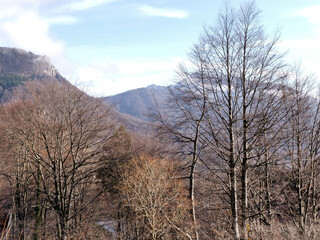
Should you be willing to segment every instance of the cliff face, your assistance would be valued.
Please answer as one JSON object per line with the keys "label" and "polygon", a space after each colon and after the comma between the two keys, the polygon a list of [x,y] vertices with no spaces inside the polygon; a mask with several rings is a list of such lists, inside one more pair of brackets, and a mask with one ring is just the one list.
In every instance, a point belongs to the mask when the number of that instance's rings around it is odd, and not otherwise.
{"label": "cliff face", "polygon": [[46,56],[42,56],[36,55],[31,52],[28,52],[24,50],[14,48],[10,48],[0,47],[0,74],[3,75],[10,74],[14,74],[24,76],[39,76],[56,77],[59,73],[50,62]]}
{"label": "cliff face", "polygon": [[23,84],[23,82],[28,81],[36,80],[43,81],[57,81],[67,83],[66,79],[62,77],[52,64],[50,62],[49,58],[45,56],[40,56],[24,50],[14,48],[10,48],[0,47],[0,102],[5,102],[10,98],[13,88],[19,85]]}

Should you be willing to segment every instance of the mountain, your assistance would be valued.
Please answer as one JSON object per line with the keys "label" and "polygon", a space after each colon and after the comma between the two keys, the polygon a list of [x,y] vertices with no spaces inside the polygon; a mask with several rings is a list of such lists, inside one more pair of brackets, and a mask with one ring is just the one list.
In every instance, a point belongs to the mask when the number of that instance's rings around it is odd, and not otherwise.
{"label": "mountain", "polygon": [[[70,84],[58,71],[50,62],[49,58],[46,56],[40,56],[30,52],[21,49],[13,48],[0,47],[0,104],[9,101],[12,96],[13,90],[15,87],[23,85],[24,82],[36,80],[39,81],[58,81],[66,84]],[[153,85],[150,86],[129,91],[112,96],[106,97],[102,99],[105,103],[114,107],[112,113],[117,122],[124,125],[128,129],[141,132],[142,131],[148,131],[152,128],[150,122],[152,119],[148,116],[150,108],[154,107],[157,101],[158,105],[163,105],[167,98],[168,94],[165,87]]]}
{"label": "mountain", "polygon": [[161,86],[151,85],[147,87],[135,89],[111,96],[103,98],[103,101],[107,103],[114,106],[114,109],[122,113],[130,115],[143,121],[153,121],[149,114],[150,109],[156,106],[156,104],[162,106],[167,101],[168,97],[168,92],[166,87]]}
{"label": "mountain", "polygon": [[[0,103],[4,103],[8,101],[12,98],[15,87],[23,86],[24,82],[31,81],[57,81],[64,84],[70,84],[58,71],[50,62],[49,58],[45,56],[40,56],[21,49],[0,47]],[[119,112],[115,109],[111,109],[111,116],[119,125],[123,125],[129,130],[143,133],[150,132],[152,128],[151,124],[128,114]],[[109,109],[109,106],[106,102],[106,109]]]}

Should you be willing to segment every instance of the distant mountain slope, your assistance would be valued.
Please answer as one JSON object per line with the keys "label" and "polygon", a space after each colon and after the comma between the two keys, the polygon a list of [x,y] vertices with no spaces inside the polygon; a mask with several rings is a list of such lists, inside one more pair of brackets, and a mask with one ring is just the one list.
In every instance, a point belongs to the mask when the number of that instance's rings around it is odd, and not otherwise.
{"label": "distant mountain slope", "polygon": [[153,120],[149,116],[149,112],[150,108],[154,107],[156,103],[163,105],[168,98],[168,93],[165,87],[161,86],[151,85],[145,88],[141,88],[128,91],[116,95],[103,98],[106,103],[116,106],[114,108],[121,113],[125,113],[144,121],[149,121]]}

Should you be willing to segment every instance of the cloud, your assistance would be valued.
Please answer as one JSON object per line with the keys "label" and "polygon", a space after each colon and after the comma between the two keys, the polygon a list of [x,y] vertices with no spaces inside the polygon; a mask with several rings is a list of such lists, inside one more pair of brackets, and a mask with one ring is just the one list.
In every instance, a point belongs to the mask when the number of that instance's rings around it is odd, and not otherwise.
{"label": "cloud", "polygon": [[140,11],[149,16],[157,16],[173,18],[177,18],[181,19],[186,18],[190,15],[189,14],[187,11],[183,10],[174,9],[158,8],[152,7],[147,5],[143,5],[139,7]]}
{"label": "cloud", "polygon": [[47,23],[52,24],[70,25],[74,24],[79,21],[78,19],[72,16],[66,15],[62,15],[55,17],[51,18],[47,18],[46,21]]}
{"label": "cloud", "polygon": [[284,40],[279,43],[279,46],[283,47],[285,49],[298,49],[302,50],[303,49],[311,51],[314,50],[320,50],[320,48],[319,39],[315,38],[299,38],[301,39],[296,39]]}
{"label": "cloud", "polygon": [[51,57],[55,57],[64,53],[64,45],[62,41],[56,40],[51,37],[49,33],[49,24],[45,21],[40,18],[32,12],[28,12],[13,20],[7,21],[3,23],[1,27],[2,33],[2,39],[9,45],[20,48],[40,54],[45,54]]}
{"label": "cloud", "polygon": [[297,15],[295,16],[301,16],[307,19],[309,23],[314,24],[315,26],[313,29],[316,34],[320,37],[320,14],[319,16],[320,9],[320,5],[316,5],[310,7],[304,8],[295,14]]}
{"label": "cloud", "polygon": [[69,15],[60,15],[54,11],[56,7],[65,3],[61,0],[36,0],[32,1],[28,0],[12,0],[10,1],[0,0],[2,10],[0,13],[0,45],[6,47],[11,47],[20,48],[41,55],[45,55],[49,57],[51,61],[63,75],[70,74],[75,68],[75,64],[68,60],[66,52],[66,46],[63,40],[56,37],[51,30],[51,25],[64,24],[75,24],[79,19]]}
{"label": "cloud", "polygon": [[280,42],[279,46],[285,50],[289,50],[286,59],[291,63],[297,62],[301,62],[302,67],[309,73],[314,73],[320,77],[320,71],[318,65],[320,59],[319,55],[320,45],[320,14],[319,16],[320,9],[320,5],[309,6],[311,7],[302,8],[289,16],[297,18],[293,20],[299,21],[307,28],[312,29],[314,34],[308,37],[297,33],[295,38],[287,38]]}
{"label": "cloud", "polygon": [[296,15],[298,16],[302,16],[308,19],[310,23],[311,23],[315,24],[320,25],[320,14],[319,16],[320,9],[320,5],[316,5],[314,6],[305,8],[299,11]]}
{"label": "cloud", "polygon": [[87,92],[92,95],[97,96],[106,96],[118,93],[135,88],[144,87],[151,84],[166,85],[173,79],[175,74],[174,71],[180,59],[173,58],[167,61],[145,61],[137,59],[127,59],[123,61],[101,62],[92,63],[88,65],[83,65],[76,69],[74,76],[69,76],[74,82],[88,87]]}
{"label": "cloud", "polygon": [[61,11],[79,11],[88,9],[99,6],[100,5],[111,3],[117,1],[115,0],[81,0],[83,1],[74,2],[70,4],[63,6],[62,5]]}

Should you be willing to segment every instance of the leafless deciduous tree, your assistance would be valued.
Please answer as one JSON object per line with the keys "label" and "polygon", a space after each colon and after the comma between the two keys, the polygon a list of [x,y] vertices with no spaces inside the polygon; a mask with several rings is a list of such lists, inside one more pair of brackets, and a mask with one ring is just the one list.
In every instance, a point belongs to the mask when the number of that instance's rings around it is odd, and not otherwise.
{"label": "leafless deciduous tree", "polygon": [[[28,187],[36,196],[34,239],[38,239],[41,223],[43,219],[42,214],[43,207],[47,208],[56,215],[56,232],[58,239],[66,239],[67,235],[77,228],[77,223],[81,221],[82,213],[96,198],[100,192],[97,184],[96,171],[101,165],[99,160],[103,146],[112,138],[114,131],[108,113],[108,109],[97,100],[90,97],[83,92],[70,85],[53,83],[43,84],[28,83],[20,94],[19,99],[3,107],[1,116],[6,128],[6,133],[12,147],[24,149],[25,157],[24,162],[29,165],[32,171],[33,185]],[[24,186],[28,182],[22,182]]]}
{"label": "leafless deciduous tree", "polygon": [[179,153],[185,156],[185,164],[184,169],[187,170],[186,179],[188,179],[188,195],[191,205],[191,214],[194,227],[194,233],[195,239],[199,239],[196,212],[196,207],[195,190],[196,184],[195,180],[196,168],[202,151],[205,147],[205,143],[201,141],[201,136],[203,121],[205,116],[206,108],[205,78],[202,52],[200,52],[196,45],[194,51],[190,53],[189,57],[194,64],[195,69],[191,70],[182,65],[180,65],[178,73],[181,80],[175,87],[168,88],[169,96],[168,105],[166,105],[164,109],[157,108],[153,117],[160,125],[159,131],[168,137],[167,139],[174,144],[179,144]]}
{"label": "leafless deciduous tree", "polygon": [[291,113],[287,115],[287,126],[283,132],[286,142],[284,151],[286,152],[286,164],[291,176],[288,184],[284,191],[286,202],[296,227],[299,229],[302,236],[312,240],[312,231],[307,232],[306,230],[315,224],[318,219],[319,200],[319,164],[320,144],[319,140],[320,126],[320,104],[319,99],[313,97],[311,92],[312,88],[312,76],[304,75],[299,66],[296,66],[293,71],[292,81],[287,93],[287,99],[284,103]]}
{"label": "leafless deciduous tree", "polygon": [[[211,158],[214,162],[213,174],[217,174],[216,169],[220,168],[219,172],[225,192],[229,197],[230,207],[232,218],[232,225],[236,239],[240,238],[239,222],[241,223],[243,235],[246,239],[247,231],[247,219],[249,218],[248,193],[250,185],[248,175],[260,156],[263,155],[263,151],[258,151],[258,144],[267,132],[280,121],[284,114],[280,112],[281,95],[279,93],[282,80],[286,78],[285,66],[282,60],[283,54],[279,53],[276,48],[278,40],[278,34],[271,39],[264,33],[264,29],[259,20],[260,11],[256,7],[253,2],[241,6],[239,10],[234,11],[228,4],[219,14],[216,26],[206,28],[198,43],[194,47],[189,55],[192,66],[188,72],[184,67],[181,76],[183,89],[186,84],[188,90],[179,90],[184,94],[170,94],[174,97],[172,102],[177,110],[179,121],[172,127],[168,124],[162,122],[166,129],[175,136],[177,141],[185,143],[198,143],[191,148],[196,157],[201,158],[199,146],[211,146]],[[240,176],[241,187],[239,192],[237,181]],[[237,201],[240,191],[241,201]],[[271,137],[264,139],[271,141]],[[239,221],[239,209],[241,214]]]}
{"label": "leafless deciduous tree", "polygon": [[[178,180],[173,167],[171,163],[163,159],[158,159],[143,155],[141,157],[133,159],[128,170],[123,178],[123,184],[122,191],[125,197],[125,201],[124,205],[130,208],[132,212],[135,229],[135,238],[138,239],[192,239],[184,221],[187,215],[188,200],[181,184],[181,180]],[[129,230],[127,227],[127,234]]]}

